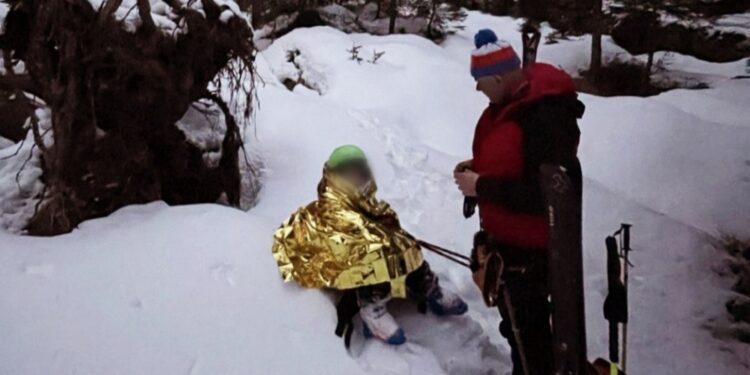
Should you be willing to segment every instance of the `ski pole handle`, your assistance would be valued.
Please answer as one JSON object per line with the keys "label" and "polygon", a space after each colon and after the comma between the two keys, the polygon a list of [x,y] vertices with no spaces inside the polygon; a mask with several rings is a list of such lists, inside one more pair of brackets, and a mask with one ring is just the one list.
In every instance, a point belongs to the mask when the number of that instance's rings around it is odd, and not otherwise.
{"label": "ski pole handle", "polygon": [[621,223],[622,229],[622,234],[623,250],[625,251],[629,251],[631,250],[630,243],[630,230],[631,226],[632,225],[623,223],[622,225]]}

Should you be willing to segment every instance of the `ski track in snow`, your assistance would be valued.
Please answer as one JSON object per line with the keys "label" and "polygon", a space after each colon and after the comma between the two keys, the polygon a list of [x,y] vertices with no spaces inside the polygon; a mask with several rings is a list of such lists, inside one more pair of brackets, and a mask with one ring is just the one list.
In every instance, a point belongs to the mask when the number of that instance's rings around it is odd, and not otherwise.
{"label": "ski track in snow", "polygon": [[[663,310],[655,315],[671,317],[669,321],[656,322],[635,318],[631,322],[630,348],[660,345],[670,352],[689,353],[697,350],[691,343],[679,341],[663,343],[663,331],[665,325],[675,330],[688,331],[697,339],[710,328],[693,325],[696,317],[711,322],[726,320],[725,316],[710,307],[723,304],[729,293],[714,286],[722,282],[711,272],[696,280],[694,274],[702,265],[715,263],[710,259],[718,253],[708,244],[715,239],[702,229],[681,222],[611,189],[597,180],[586,177],[585,228],[586,269],[602,269],[604,235],[616,229],[620,221],[636,223],[632,261],[637,264],[631,275],[631,308],[635,311]],[[357,343],[351,351],[364,369],[373,374],[416,374],[427,373],[424,362],[436,361],[446,374],[503,373],[510,371],[507,348],[500,337],[494,334],[494,342],[487,336],[494,328],[490,322],[499,322],[497,311],[480,308],[481,300],[471,300],[472,311],[465,320],[441,322],[439,318],[424,317],[400,306],[394,313],[412,341],[405,349],[384,348],[383,344],[377,342]],[[350,110],[349,114],[367,131],[371,132],[387,146],[385,153],[389,164],[394,170],[394,188],[389,190],[390,200],[396,205],[407,226],[421,227],[425,215],[424,208],[434,205],[432,190],[436,195],[449,196],[453,183],[450,173],[430,166],[430,155],[436,151],[426,146],[406,142],[403,130],[387,126],[375,116],[363,111]],[[606,275],[598,272],[586,273],[588,323],[599,323],[599,327],[589,327],[590,356],[606,357],[607,336],[600,310],[606,294]],[[660,354],[648,354],[647,358],[631,357],[632,362],[643,361],[650,365],[631,364],[632,373],[704,374],[715,370],[715,364],[725,360],[720,357],[702,369],[692,364],[677,364],[673,362],[657,365]],[[456,347],[482,351],[488,350],[490,361],[474,368],[456,367],[455,357]],[[458,342],[442,347],[441,340],[454,337],[433,331],[436,324],[452,327],[453,332],[475,332],[481,336],[478,342]],[[652,302],[666,299],[670,294],[679,296],[685,301],[705,301],[700,304],[696,303],[687,311],[677,311],[670,305],[651,306]],[[725,352],[734,361],[743,362],[742,350],[717,341],[713,344],[716,351]],[[716,292],[712,302],[708,303],[700,290],[712,289]],[[450,263],[440,262],[436,270],[442,278],[445,268],[456,267]],[[685,256],[686,246],[692,252],[703,252],[704,256],[693,258]],[[667,273],[662,267],[666,261],[677,265]],[[643,263],[644,252],[648,254],[651,263]],[[484,329],[473,317],[485,323]],[[415,357],[416,349],[425,353]],[[450,288],[457,288],[452,282],[446,285]],[[457,283],[466,285],[466,279]],[[681,244],[676,246],[671,241],[677,241]],[[455,205],[455,198],[448,204]]]}
{"label": "ski track in snow", "polygon": [[[375,374],[412,374],[435,373],[437,367],[447,374],[502,374],[502,369],[510,371],[508,352],[500,353],[497,344],[492,342],[479,323],[472,318],[473,312],[461,317],[443,318],[413,313],[414,305],[404,301],[394,308],[391,302],[391,309],[406,332],[409,342],[402,348],[389,348],[373,340],[356,344],[351,351],[365,370]],[[384,151],[389,165],[394,171],[394,181],[389,190],[394,195],[388,200],[399,207],[399,215],[406,228],[419,228],[425,220],[424,208],[432,196],[431,191],[442,191],[453,185],[452,177],[430,165],[428,151],[421,150],[408,142],[409,137],[405,135],[403,130],[386,125],[378,117],[363,110],[349,110],[348,114],[357,120],[358,125],[378,138],[387,147]],[[444,288],[455,289],[439,270],[435,269]],[[434,256],[425,251],[429,262]],[[466,360],[474,356],[476,360]],[[384,367],[383,362],[390,365]]]}
{"label": "ski track in snow", "polygon": [[[712,338],[712,324],[728,323],[722,306],[728,295],[726,283],[713,274],[711,265],[721,261],[719,253],[710,246],[715,233],[706,231],[703,218],[683,214],[678,206],[651,207],[664,188],[661,181],[623,190],[618,174],[628,176],[630,166],[649,161],[639,157],[638,134],[626,136],[607,134],[613,129],[630,126],[625,115],[601,116],[602,107],[611,112],[620,106],[620,101],[649,104],[648,110],[681,113],[682,123],[661,122],[642,117],[651,126],[663,125],[658,136],[680,131],[683,126],[699,130],[718,127],[731,146],[741,145],[746,132],[741,129],[747,111],[735,101],[725,101],[724,112],[718,116],[708,109],[712,103],[723,103],[719,97],[729,83],[717,79],[716,84],[725,88],[700,91],[675,91],[650,99],[584,97],[584,102],[596,111],[584,118],[584,173],[592,162],[600,166],[586,175],[585,240],[586,283],[590,357],[606,357],[607,337],[606,322],[601,315],[601,305],[606,294],[606,276],[604,272],[604,237],[618,227],[622,221],[635,223],[633,262],[637,264],[632,274],[633,319],[630,326],[630,374],[679,374],[738,373],[737,363],[747,363],[741,345]],[[376,153],[385,155],[386,164],[376,163],[376,176],[387,175],[380,180],[381,196],[395,205],[406,228],[418,235],[449,247],[468,250],[470,236],[476,228],[476,221],[458,219],[461,198],[454,187],[450,170],[459,157],[432,147],[434,136],[420,144],[418,119],[383,110],[384,104],[373,104],[364,100],[365,106],[348,109],[347,113],[367,135],[381,141]],[[447,287],[459,291],[470,303],[470,313],[465,321],[445,321],[420,315],[407,308],[394,308],[394,315],[404,327],[410,340],[429,352],[422,355],[418,363],[413,363],[413,342],[405,348],[389,348],[377,342],[355,343],[352,354],[366,371],[376,374],[408,373],[420,374],[438,358],[440,369],[448,373],[506,373],[510,371],[505,343],[496,331],[499,318],[496,310],[484,308],[467,274],[448,262],[427,253],[427,257]],[[454,331],[472,329],[461,325],[477,323],[483,336],[479,344],[468,344],[472,352],[490,350],[489,360],[473,369],[450,367],[440,361],[442,341],[454,338],[432,332],[434,324],[457,325]],[[321,99],[344,108],[352,106],[353,91]],[[618,162],[628,155],[634,156],[634,164],[603,170],[602,157]],[[664,353],[688,353],[698,361],[664,358]],[[304,36],[294,35],[286,45],[306,45]],[[722,162],[711,159],[702,168],[718,168]],[[354,36],[354,43],[367,45],[369,38]],[[458,55],[457,51],[469,48],[453,46],[445,55]],[[467,344],[451,343],[447,352],[453,352]],[[615,142],[622,145],[611,150],[597,144],[603,141],[608,146]],[[651,142],[647,151],[652,152],[660,147],[658,140]],[[694,189],[687,188],[682,194],[687,197],[696,196]],[[332,89],[336,89],[336,77],[327,77]],[[542,56],[547,53],[558,46],[542,47]],[[616,116],[624,126],[607,123]],[[378,88],[378,83],[366,81],[362,85]],[[465,116],[473,127],[475,113]],[[671,340],[666,337],[679,332],[680,338]],[[448,44],[467,37],[461,33]],[[552,59],[567,67],[571,62]],[[455,132],[447,131],[444,137],[453,137]],[[671,165],[660,161],[659,169]],[[666,180],[680,185],[685,181]],[[737,140],[729,140],[733,130]],[[464,34],[472,33],[472,24]],[[667,159],[681,157],[667,154]],[[689,138],[691,143],[701,138]]]}

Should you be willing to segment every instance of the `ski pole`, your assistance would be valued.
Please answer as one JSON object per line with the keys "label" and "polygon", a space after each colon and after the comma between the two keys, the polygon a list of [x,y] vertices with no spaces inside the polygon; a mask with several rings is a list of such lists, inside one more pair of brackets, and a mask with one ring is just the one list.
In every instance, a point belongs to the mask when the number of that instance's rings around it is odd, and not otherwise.
{"label": "ski pole", "polygon": [[[631,225],[623,223],[617,231],[606,239],[608,287],[609,291],[604,304],[604,318],[609,321],[609,340],[610,374],[615,375],[620,373],[618,366],[625,373],[627,358],[627,336],[628,306],[627,293],[629,260],[628,256],[630,249],[630,231]],[[620,324],[622,324],[622,335],[620,338]]]}
{"label": "ski pole", "polygon": [[619,325],[621,317],[617,317],[619,308],[623,303],[621,283],[620,285],[621,267],[617,241],[613,235],[606,238],[607,257],[608,295],[604,305],[604,311],[605,319],[609,321],[609,347],[610,375],[617,375],[620,358],[619,353]]}
{"label": "ski pole", "polygon": [[[622,230],[621,239],[621,252],[624,262],[623,277],[626,302],[628,297],[628,282],[629,274],[628,270],[630,265],[629,260],[629,252],[632,250],[630,246],[630,229],[633,225],[624,223],[620,225]],[[627,318],[623,324],[622,343],[622,368],[623,372],[626,372],[627,356],[627,347],[628,337],[627,332],[628,324]]]}

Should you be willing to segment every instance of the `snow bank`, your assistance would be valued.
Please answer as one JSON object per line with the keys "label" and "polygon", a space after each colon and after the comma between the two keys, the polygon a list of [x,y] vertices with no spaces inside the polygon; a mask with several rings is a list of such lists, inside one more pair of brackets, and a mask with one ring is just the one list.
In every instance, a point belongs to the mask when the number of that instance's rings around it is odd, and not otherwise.
{"label": "snow bank", "polygon": [[213,168],[217,167],[220,161],[222,153],[222,142],[226,133],[226,125],[223,113],[217,106],[200,103],[194,103],[183,116],[175,125],[185,134],[187,141],[194,145],[203,151],[203,157],[204,161],[208,167]]}
{"label": "snow bank", "polygon": [[1,3],[0,4],[0,33],[4,33],[4,24],[6,16],[10,9],[8,4],[3,2]]}
{"label": "snow bank", "polygon": [[736,34],[741,36],[750,37],[750,15],[746,13],[728,14],[711,19],[699,14],[676,15],[667,11],[659,12],[659,22],[663,25],[679,25],[689,29],[703,29],[709,34],[715,36],[722,33],[731,34]]}
{"label": "snow bank", "polygon": [[[325,100],[361,113],[358,117],[367,117],[367,112],[377,112],[377,123],[361,125],[366,126],[390,126],[404,132],[401,137],[421,139],[435,149],[448,153],[459,154],[468,149],[472,136],[473,122],[484,105],[480,95],[472,92],[474,85],[469,78],[466,58],[456,61],[444,50],[426,39],[411,35],[397,35],[385,37],[372,36],[368,34],[345,34],[331,28],[316,28],[294,30],[270,46],[262,55],[271,62],[271,69],[282,79],[290,64],[285,61],[286,50],[299,49],[311,70],[315,69],[316,75],[325,77],[325,85],[329,87],[325,94]],[[351,60],[348,50],[355,46],[361,46],[360,57],[366,60],[371,59],[374,51],[386,53],[374,64],[364,62],[360,64]],[[414,82],[408,86],[403,82]],[[468,92],[468,95],[455,95]]]}
{"label": "snow bank", "polygon": [[[675,90],[652,99],[632,98],[607,99],[587,95],[583,97],[589,111],[582,122],[583,137],[581,151],[585,175],[641,204],[709,234],[716,235],[722,232],[750,235],[750,201],[746,198],[750,186],[750,156],[747,152],[750,142],[750,128],[746,125],[748,110],[725,102],[720,106],[713,105],[716,100],[711,100],[711,93],[717,91],[741,96],[750,94],[750,83],[736,81],[712,90],[696,91]],[[721,107],[728,111],[713,115]],[[623,114],[616,117],[612,113]]]}
{"label": "snow bank", "polygon": [[[395,303],[392,310],[407,332],[408,344],[394,349],[356,334],[348,356],[341,341],[332,334],[336,319],[330,295],[282,284],[270,253],[270,233],[289,213],[313,199],[323,164],[331,149],[343,143],[359,143],[370,156],[383,198],[393,203],[408,230],[420,237],[466,252],[478,223],[461,217],[461,197],[453,185],[451,171],[457,161],[468,157],[474,124],[486,102],[475,90],[467,67],[473,31],[490,26],[521,50],[516,20],[470,12],[465,29],[438,46],[416,36],[345,34],[329,28],[299,29],[274,42],[258,59],[260,107],[256,114],[256,127],[247,134],[248,147],[263,156],[265,185],[257,206],[248,213],[207,205],[169,208],[159,203],[125,208],[107,218],[87,222],[71,234],[50,239],[18,237],[0,233],[0,333],[0,373],[27,374],[69,372],[93,374],[116,370],[121,373],[380,374],[504,374],[509,371],[508,350],[497,330],[497,310],[485,308],[467,272],[428,252],[426,256],[446,287],[459,293],[471,304],[469,316],[447,319],[418,314],[410,302]],[[713,90],[676,91],[649,99],[581,97],[589,109],[582,123],[582,152],[586,182],[584,209],[586,285],[590,356],[605,356],[607,328],[600,311],[606,288],[603,238],[625,220],[636,224],[634,229],[629,369],[634,374],[741,374],[747,365],[747,347],[714,337],[709,327],[728,323],[723,306],[729,287],[710,270],[719,260],[707,233],[720,228],[750,228],[745,201],[735,201],[747,187],[747,117],[748,81],[728,79],[722,64],[706,65],[702,72],[717,76]],[[290,93],[277,79],[290,71],[285,54],[291,48],[299,49],[309,68],[327,88],[322,96],[300,86]],[[584,38],[541,47],[540,58],[576,71],[587,63],[588,44]],[[352,62],[346,50],[361,44],[364,58],[373,50],[386,52],[376,64]],[[692,67],[677,60],[677,67],[690,72]]]}
{"label": "snow bank", "polygon": [[[38,202],[44,188],[43,183],[39,180],[42,174],[39,148],[34,147],[33,134],[29,131],[25,139],[16,144],[4,139],[0,138],[0,232],[4,230],[14,233],[20,233],[34,213]],[[50,111],[43,109],[38,109],[35,113],[38,119],[40,130],[44,132],[51,127]],[[51,134],[46,132],[45,141],[51,145]]]}
{"label": "snow bank", "polygon": [[750,14],[746,13],[740,13],[736,14],[730,14],[721,16],[714,21],[715,29],[718,32],[739,34],[750,38]]}
{"label": "snow bank", "polygon": [[161,374],[181,372],[191,374],[246,373],[259,374],[282,373],[362,373],[355,361],[343,355],[342,342],[330,331],[336,317],[333,305],[325,295],[305,292],[293,286],[280,283],[273,258],[268,255],[272,223],[241,211],[209,205],[170,208],[161,203],[125,208],[108,218],[86,222],[73,234],[50,239],[32,239],[1,234],[0,272],[3,276],[0,307],[3,312],[0,328],[4,338],[0,348],[0,373],[25,374],[48,374],[73,371],[80,374]]}

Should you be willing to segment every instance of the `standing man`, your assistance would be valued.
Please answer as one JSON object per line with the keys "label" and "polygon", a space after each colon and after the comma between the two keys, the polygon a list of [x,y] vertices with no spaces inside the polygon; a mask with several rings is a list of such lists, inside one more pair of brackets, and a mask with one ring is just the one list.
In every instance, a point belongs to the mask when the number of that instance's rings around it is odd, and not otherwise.
{"label": "standing man", "polygon": [[[539,183],[539,168],[543,163],[563,166],[579,195],[581,190],[581,169],[576,155],[580,132],[576,122],[583,114],[584,106],[577,98],[574,83],[567,73],[549,64],[532,63],[525,67],[509,43],[498,39],[493,31],[484,28],[476,34],[474,40],[476,48],[471,57],[471,73],[476,81],[476,89],[489,98],[489,105],[478,120],[473,141],[473,159],[459,163],[453,174],[461,193],[479,206],[481,230],[475,238],[474,259],[481,271],[487,253],[497,252],[504,261],[503,282],[515,309],[515,322],[523,349],[522,354],[512,329],[511,316],[506,303],[498,304],[502,320],[500,331],[510,344],[515,375],[524,374],[521,356],[524,354],[530,375],[549,375],[553,373],[553,340],[550,322],[551,309],[547,267],[548,229],[544,198]],[[482,289],[497,282],[486,279],[478,283]]]}

